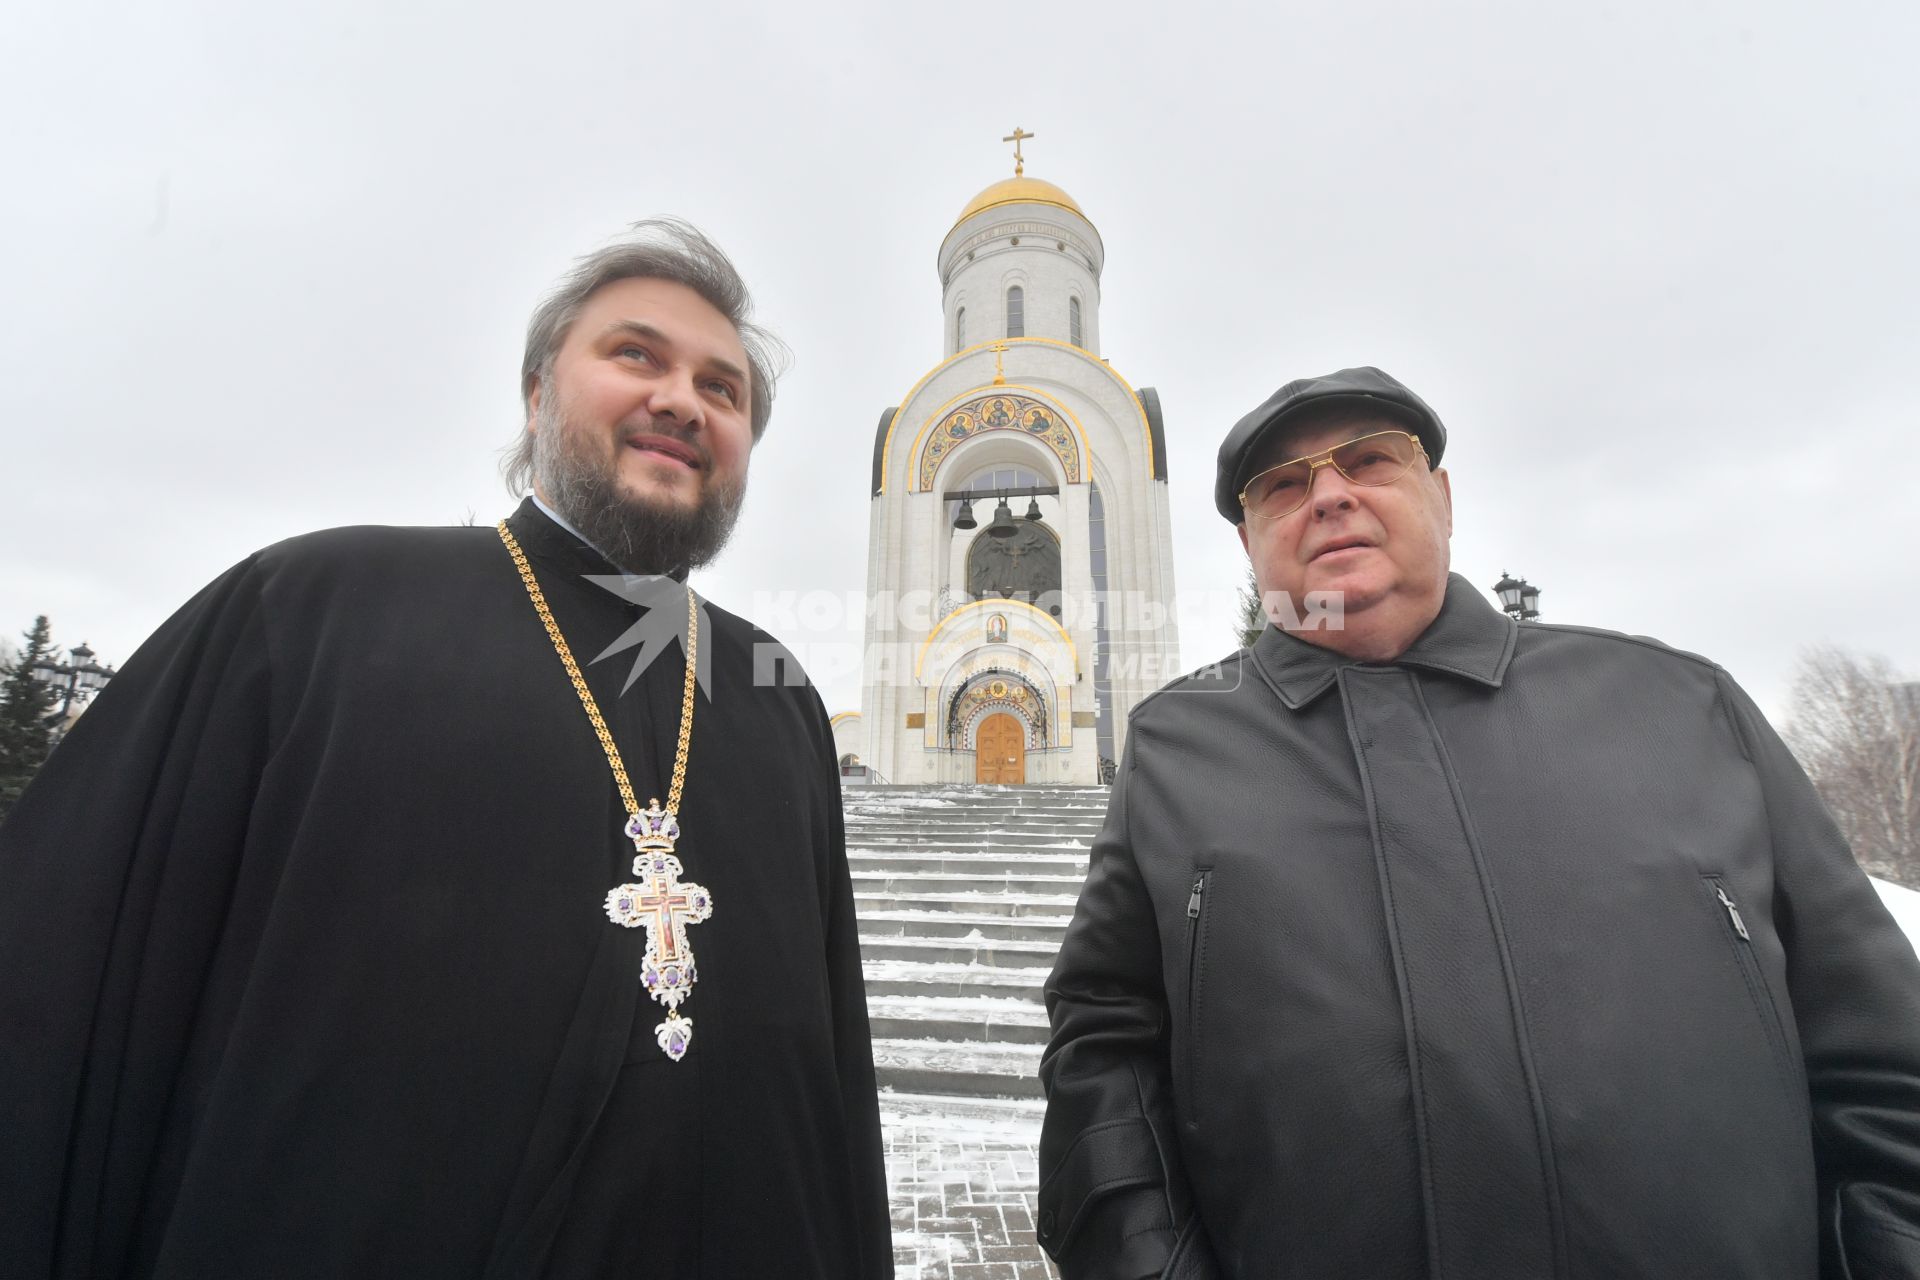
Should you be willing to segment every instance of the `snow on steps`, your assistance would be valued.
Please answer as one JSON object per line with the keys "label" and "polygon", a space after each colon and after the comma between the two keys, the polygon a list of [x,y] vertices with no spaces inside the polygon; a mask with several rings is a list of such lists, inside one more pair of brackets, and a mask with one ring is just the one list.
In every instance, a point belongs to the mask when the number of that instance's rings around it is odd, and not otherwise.
{"label": "snow on steps", "polygon": [[860,787],[845,791],[847,831],[879,1080],[891,1097],[970,1098],[992,1106],[1028,1106],[1041,1095],[1036,1070],[1047,1033],[1041,986],[1064,934],[1086,870],[1088,846],[1104,819],[1106,788],[942,787]]}
{"label": "snow on steps", "polygon": [[873,1041],[874,1060],[880,1084],[899,1090],[966,1096],[1042,1097],[1038,1071],[1043,1046],[1039,1044],[1011,1044],[875,1037]]}

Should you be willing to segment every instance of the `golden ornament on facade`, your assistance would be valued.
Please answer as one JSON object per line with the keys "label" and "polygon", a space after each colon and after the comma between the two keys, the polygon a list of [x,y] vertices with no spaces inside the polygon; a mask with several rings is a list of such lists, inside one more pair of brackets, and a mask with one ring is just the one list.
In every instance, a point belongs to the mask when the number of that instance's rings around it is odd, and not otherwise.
{"label": "golden ornament on facade", "polygon": [[931,433],[920,459],[918,489],[929,490],[941,462],[956,446],[966,440],[988,432],[1006,430],[1019,431],[1044,444],[1059,459],[1068,484],[1080,482],[1080,452],[1073,432],[1060,410],[1036,398],[1011,391],[994,390],[950,409],[938,430]]}

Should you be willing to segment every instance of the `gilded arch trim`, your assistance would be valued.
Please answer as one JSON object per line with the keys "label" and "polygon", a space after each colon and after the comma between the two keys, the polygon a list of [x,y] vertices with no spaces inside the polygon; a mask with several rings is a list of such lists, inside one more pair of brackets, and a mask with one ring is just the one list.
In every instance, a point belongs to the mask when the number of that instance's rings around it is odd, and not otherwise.
{"label": "gilded arch trim", "polygon": [[1012,714],[1025,730],[1025,746],[1030,750],[1043,750],[1052,745],[1052,728],[1058,721],[1050,712],[1047,693],[1023,674],[1006,668],[990,667],[977,671],[960,682],[948,703],[941,730],[947,746],[976,750],[976,737],[980,723],[988,716],[997,713]]}
{"label": "gilded arch trim", "polygon": [[[1135,411],[1149,459],[1153,459],[1154,431],[1138,393],[1108,362],[1066,342],[1042,337],[1004,339],[1009,345],[1032,344],[1058,347],[1089,363],[1109,377],[1120,388]],[[894,440],[900,425],[898,408],[883,414],[876,435],[873,497],[884,493]],[[988,341],[972,345],[939,362],[918,379],[899,403],[900,408],[906,407],[926,384],[945,369],[959,361],[990,350],[994,342]],[[1163,471],[1149,478],[1162,480],[1166,478]],[[974,393],[968,392],[958,399],[964,399]]]}
{"label": "gilded arch trim", "polygon": [[931,491],[936,473],[949,454],[966,440],[993,432],[1013,430],[1046,446],[1059,459],[1067,484],[1080,484],[1090,452],[1081,424],[1064,405],[1033,388],[1008,384],[969,392],[964,400],[949,403],[922,430],[914,448],[915,469],[908,492]]}
{"label": "gilded arch trim", "polygon": [[1071,637],[1059,621],[1032,603],[1010,599],[976,600],[953,611],[940,620],[922,643],[916,656],[914,675],[917,681],[922,676],[926,657],[935,643],[946,631],[960,624],[960,620],[977,611],[986,610],[1011,613],[1022,611],[1029,613],[1040,623],[1057,635],[1074,662],[1075,672],[1079,671],[1078,654]]}

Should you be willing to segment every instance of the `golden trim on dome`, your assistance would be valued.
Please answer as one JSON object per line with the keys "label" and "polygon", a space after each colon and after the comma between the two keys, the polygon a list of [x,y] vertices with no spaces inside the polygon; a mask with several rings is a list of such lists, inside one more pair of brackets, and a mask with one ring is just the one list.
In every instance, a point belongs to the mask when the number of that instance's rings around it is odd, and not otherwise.
{"label": "golden trim on dome", "polygon": [[1030,203],[1049,205],[1065,209],[1090,222],[1085,213],[1069,194],[1054,184],[1030,177],[1016,176],[992,184],[973,198],[956,220],[955,227],[977,213],[1007,204]]}

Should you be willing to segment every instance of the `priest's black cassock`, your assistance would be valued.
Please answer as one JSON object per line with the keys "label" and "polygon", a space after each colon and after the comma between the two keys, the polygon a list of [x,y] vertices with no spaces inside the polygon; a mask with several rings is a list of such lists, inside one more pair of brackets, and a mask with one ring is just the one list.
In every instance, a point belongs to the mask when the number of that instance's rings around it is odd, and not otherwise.
{"label": "priest's black cassock", "polygon": [[[707,606],[711,680],[696,704],[677,855],[714,900],[713,918],[689,927],[699,980],[682,1010],[696,1025],[691,1051],[675,1063],[654,1042],[663,1011],[638,985],[646,933],[607,920],[606,892],[634,879],[624,812],[605,757],[495,529],[336,529],[260,551],[206,588],[142,647],[55,752],[0,835],[0,1275],[98,1277],[873,1277],[893,1274],[877,1103],[830,724],[811,685],[768,684],[765,634]],[[667,797],[685,668],[675,645],[623,695],[634,652],[589,664],[641,611],[583,576],[618,572],[528,502],[510,520],[624,756],[638,798]]]}

